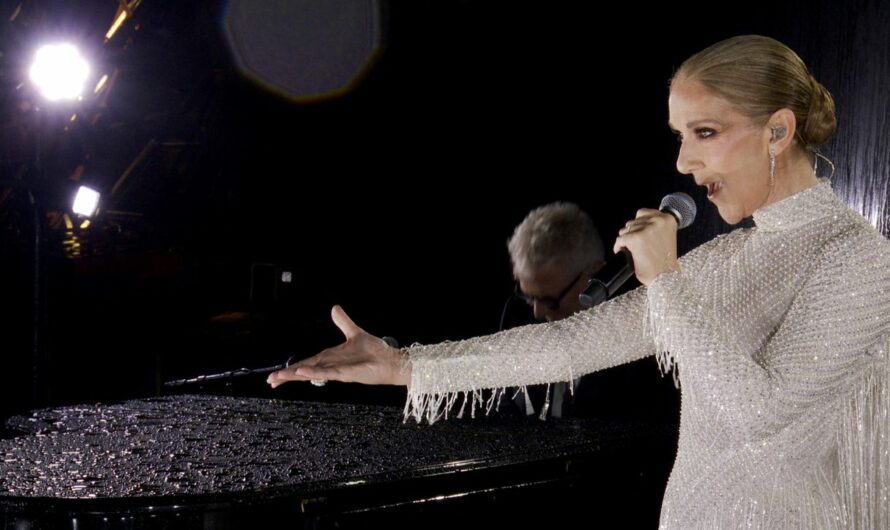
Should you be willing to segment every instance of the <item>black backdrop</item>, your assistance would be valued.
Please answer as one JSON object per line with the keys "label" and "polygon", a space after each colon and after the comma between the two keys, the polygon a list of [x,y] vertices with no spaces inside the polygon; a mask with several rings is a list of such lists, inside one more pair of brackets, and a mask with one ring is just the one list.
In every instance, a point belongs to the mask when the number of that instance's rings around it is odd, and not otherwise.
{"label": "black backdrop", "polygon": [[[106,190],[132,165],[130,176],[106,209],[139,212],[138,217],[100,217],[79,259],[60,255],[51,229],[47,237],[43,341],[36,397],[32,398],[33,358],[30,348],[27,229],[5,231],[4,279],[10,302],[5,308],[6,413],[34,406],[153,395],[162,380],[241,366],[260,366],[339,341],[327,312],[337,302],[370,332],[395,336],[403,343],[456,339],[495,331],[501,307],[512,288],[505,241],[529,208],[557,199],[577,202],[594,216],[609,246],[616,230],[638,207],[655,205],[664,193],[680,189],[694,194],[703,210],[696,225],[683,233],[680,246],[687,249],[726,229],[700,193],[672,167],[677,144],[666,126],[667,80],[687,55],[723,38],[742,33],[770,34],[797,49],[837,98],[841,123],[838,139],[826,149],[839,165],[835,186],[883,229],[887,221],[888,45],[886,4],[824,1],[816,2],[660,5],[590,5],[502,2],[388,2],[383,5],[385,36],[380,59],[354,91],[338,99],[301,105],[270,93],[240,76],[230,59],[220,27],[222,2],[144,2],[119,42],[104,47],[103,62],[121,69],[97,120],[45,143],[48,169],[38,184],[47,210],[54,210],[54,182],[65,183],[77,163]],[[24,6],[43,15],[4,30],[7,82],[16,71],[11,50],[35,27],[62,15],[85,24],[87,37],[103,33],[116,3],[95,1],[96,10],[74,9],[61,2],[35,1]],[[336,389],[284,391],[284,395],[396,402],[398,390]],[[28,157],[28,143],[19,152],[9,146],[23,117],[6,110],[4,169],[7,179]],[[270,395],[257,379],[232,390]],[[293,271],[293,284],[277,281],[283,270]],[[136,165],[134,161],[153,139],[156,143]],[[3,104],[12,109],[17,99],[7,95]]]}

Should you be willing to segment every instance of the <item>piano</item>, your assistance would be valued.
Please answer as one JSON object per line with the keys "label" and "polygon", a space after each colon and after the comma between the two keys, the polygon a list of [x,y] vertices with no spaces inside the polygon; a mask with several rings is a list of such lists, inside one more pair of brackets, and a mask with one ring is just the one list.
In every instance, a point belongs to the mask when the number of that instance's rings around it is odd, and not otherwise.
{"label": "piano", "polygon": [[673,456],[674,433],[651,425],[584,419],[542,421],[477,412],[476,417],[450,418],[431,425],[403,420],[401,409],[393,407],[204,395],[181,395],[125,401],[106,405],[85,405],[43,409],[8,419],[6,427],[18,435],[0,441],[0,519],[5,529],[83,528],[364,528],[377,523],[391,527],[499,524],[527,526],[529,521],[542,517],[554,524],[578,521],[589,527],[656,528],[661,499]]}

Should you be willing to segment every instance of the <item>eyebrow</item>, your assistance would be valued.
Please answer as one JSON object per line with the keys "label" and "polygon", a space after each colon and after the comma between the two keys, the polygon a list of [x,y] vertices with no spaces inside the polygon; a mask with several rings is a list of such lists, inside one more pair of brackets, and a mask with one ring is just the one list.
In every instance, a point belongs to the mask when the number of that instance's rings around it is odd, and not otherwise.
{"label": "eyebrow", "polygon": [[[722,125],[720,121],[713,119],[702,119],[686,123],[686,129],[691,129],[703,124],[708,123],[712,123]],[[675,132],[679,132],[669,120],[668,124],[669,128]]]}

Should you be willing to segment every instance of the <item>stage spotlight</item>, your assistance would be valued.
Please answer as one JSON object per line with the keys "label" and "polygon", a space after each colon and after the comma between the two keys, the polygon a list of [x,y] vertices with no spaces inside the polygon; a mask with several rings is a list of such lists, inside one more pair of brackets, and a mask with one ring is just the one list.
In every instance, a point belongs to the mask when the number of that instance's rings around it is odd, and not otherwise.
{"label": "stage spotlight", "polygon": [[44,45],[37,50],[34,61],[29,71],[29,76],[45,98],[51,101],[72,100],[80,97],[89,73],[89,66],[87,62],[80,54],[76,47],[69,43]]}
{"label": "stage spotlight", "polygon": [[90,217],[96,213],[100,197],[100,192],[86,186],[80,186],[73,201],[72,211],[76,214],[86,217]]}

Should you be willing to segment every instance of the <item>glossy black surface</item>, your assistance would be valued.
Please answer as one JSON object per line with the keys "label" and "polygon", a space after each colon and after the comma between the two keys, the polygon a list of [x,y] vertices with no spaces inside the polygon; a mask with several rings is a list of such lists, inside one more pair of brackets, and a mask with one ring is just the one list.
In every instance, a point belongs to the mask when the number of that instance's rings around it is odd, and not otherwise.
{"label": "glossy black surface", "polygon": [[[322,521],[334,517],[341,526],[346,515],[367,512],[386,518],[392,509],[428,510],[427,504],[476,496],[504,498],[514,490],[530,491],[538,501],[554,501],[538,491],[542,485],[557,484],[574,489],[594,467],[601,485],[613,480],[609,468],[640,486],[639,476],[663,484],[664,477],[653,477],[646,459],[613,460],[615,456],[661,440],[652,429],[590,420],[543,422],[497,416],[445,421],[432,425],[403,422],[399,408],[208,396],[177,396],[120,403],[47,409],[9,419],[7,427],[27,434],[0,442],[0,502],[9,528],[12,521],[28,521],[36,529],[48,521],[82,529],[85,521],[111,518],[110,527],[141,527],[133,521],[155,520],[163,514],[187,526],[207,526],[208,513],[236,526],[265,517]],[[73,517],[80,526],[70,526]]]}

